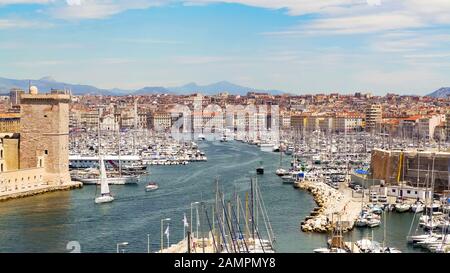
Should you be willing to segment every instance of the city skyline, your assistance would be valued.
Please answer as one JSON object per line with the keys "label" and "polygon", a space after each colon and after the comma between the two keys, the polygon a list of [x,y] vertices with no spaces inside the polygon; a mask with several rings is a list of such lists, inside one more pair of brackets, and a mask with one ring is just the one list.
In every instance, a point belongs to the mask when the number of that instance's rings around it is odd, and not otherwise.
{"label": "city skyline", "polygon": [[136,0],[128,1],[106,0],[0,0],[0,57],[2,61],[0,77],[17,79],[38,78],[49,75],[63,82],[87,84],[102,88],[138,89],[147,86],[177,86],[192,82],[203,85],[224,80],[258,89],[274,89],[296,94],[319,92],[351,93],[365,91],[380,95],[391,93],[425,95],[448,84],[450,51],[448,30],[450,23],[450,2],[439,0],[428,1],[406,0],[402,1],[352,0],[314,1],[188,0]]}

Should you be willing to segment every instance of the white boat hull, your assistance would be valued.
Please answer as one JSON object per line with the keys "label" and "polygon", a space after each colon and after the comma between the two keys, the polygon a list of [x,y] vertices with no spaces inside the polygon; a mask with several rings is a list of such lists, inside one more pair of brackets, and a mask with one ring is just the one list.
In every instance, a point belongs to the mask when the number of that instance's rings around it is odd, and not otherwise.
{"label": "white boat hull", "polygon": [[[138,177],[133,177],[125,176],[123,177],[112,177],[106,178],[106,181],[111,185],[115,185],[134,184],[138,184],[139,180]],[[75,178],[75,180],[82,182],[83,184],[90,185],[88,184],[96,185],[100,185],[101,183],[100,179],[98,178]]]}
{"label": "white boat hull", "polygon": [[419,213],[424,211],[424,205],[412,205],[411,208],[412,211],[416,213]]}
{"label": "white boat hull", "polygon": [[95,198],[95,203],[99,204],[100,203],[106,203],[114,201],[114,197],[113,197],[109,195],[104,195],[106,196],[102,196]]}
{"label": "white boat hull", "polygon": [[402,213],[400,212],[405,212],[409,211],[411,207],[409,205],[403,204],[401,205],[396,205],[395,208],[396,211]]}
{"label": "white boat hull", "polygon": [[158,189],[160,187],[146,187],[145,189],[147,192],[152,191],[154,191]]}

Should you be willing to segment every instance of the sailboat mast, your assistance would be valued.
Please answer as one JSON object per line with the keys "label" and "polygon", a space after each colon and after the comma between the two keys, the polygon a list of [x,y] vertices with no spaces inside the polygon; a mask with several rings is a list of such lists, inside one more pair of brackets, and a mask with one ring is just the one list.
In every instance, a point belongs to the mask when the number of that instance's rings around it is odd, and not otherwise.
{"label": "sailboat mast", "polygon": [[256,209],[254,210],[255,212],[255,218],[256,226],[258,226],[259,222],[259,205],[259,200],[257,192],[258,182],[257,183],[257,179],[255,176],[254,184],[255,182],[254,191]]}
{"label": "sailboat mast", "polygon": [[386,213],[385,211],[381,212],[383,213],[383,251],[385,247],[386,233]]}
{"label": "sailboat mast", "polygon": [[417,170],[417,187],[419,187],[420,175],[420,155],[418,150],[417,152],[418,161]]}
{"label": "sailboat mast", "polygon": [[435,176],[434,172],[435,164],[435,158],[436,156],[433,152],[432,157],[432,170],[431,177],[432,175],[431,182],[431,202],[430,209],[430,222],[431,228],[430,230],[432,233],[433,229],[433,208],[434,194]]}
{"label": "sailboat mast", "polygon": [[119,174],[120,178],[122,176],[122,172],[121,157],[121,139],[120,128],[118,132],[119,137],[118,142],[118,158],[119,170]]}
{"label": "sailboat mast", "polygon": [[282,155],[283,153],[281,147],[280,150],[280,165],[279,163],[281,169],[282,166]]}
{"label": "sailboat mast", "polygon": [[98,130],[97,134],[98,138],[98,155],[100,158],[101,152],[101,141],[100,124],[100,110],[98,110],[98,116],[97,120],[98,124],[97,123]]}
{"label": "sailboat mast", "polygon": [[253,240],[255,239],[254,228],[254,203],[253,186],[253,180],[251,177],[251,190],[250,194],[251,202],[251,213],[252,229],[252,236]]}
{"label": "sailboat mast", "polygon": [[248,220],[249,222],[249,195],[247,191],[245,194],[245,216],[246,234],[247,241],[250,235],[249,229],[249,225]]}

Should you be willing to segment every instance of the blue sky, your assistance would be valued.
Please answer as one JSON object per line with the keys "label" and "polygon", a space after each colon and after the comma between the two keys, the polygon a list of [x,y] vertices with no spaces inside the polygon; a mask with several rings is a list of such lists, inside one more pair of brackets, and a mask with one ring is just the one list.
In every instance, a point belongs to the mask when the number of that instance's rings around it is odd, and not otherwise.
{"label": "blue sky", "polygon": [[104,88],[140,88],[146,86],[176,86],[191,82],[207,84],[223,80],[260,89],[277,89],[297,93],[334,92],[351,93],[359,91],[381,94],[392,92],[403,94],[425,94],[442,86],[450,86],[450,0],[204,0],[0,0],[0,77],[25,79],[51,76],[59,81],[88,84]]}

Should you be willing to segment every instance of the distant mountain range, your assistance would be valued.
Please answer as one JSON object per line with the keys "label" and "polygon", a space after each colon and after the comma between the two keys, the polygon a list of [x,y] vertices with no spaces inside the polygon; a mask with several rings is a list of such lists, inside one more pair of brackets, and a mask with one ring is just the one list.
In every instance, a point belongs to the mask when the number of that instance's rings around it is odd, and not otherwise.
{"label": "distant mountain range", "polygon": [[265,92],[269,93],[273,95],[279,95],[287,93],[279,90],[262,90],[238,85],[225,81],[219,82],[207,85],[198,85],[195,83],[189,83],[185,85],[178,87],[172,87],[166,88],[170,91],[174,93],[181,94],[198,92],[207,95],[213,95],[222,92],[227,92],[234,95],[245,95],[249,92]]}
{"label": "distant mountain range", "polygon": [[443,87],[427,95],[428,96],[436,98],[447,98],[450,94],[450,87]]}
{"label": "distant mountain range", "polygon": [[262,90],[238,85],[225,81],[223,81],[207,85],[198,85],[195,83],[189,83],[185,85],[177,87],[170,87],[150,86],[135,90],[117,89],[119,88],[109,89],[103,89],[88,85],[66,83],[57,81],[51,77],[47,76],[37,80],[31,80],[27,79],[23,80],[9,79],[0,77],[0,94],[8,94],[11,88],[19,88],[27,90],[29,83],[38,87],[38,89],[46,92],[53,88],[54,89],[70,89],[76,95],[90,94],[97,95],[135,95],[158,94],[184,94],[201,93],[205,95],[214,95],[221,92],[227,92],[234,95],[244,95],[248,92],[266,92],[275,95],[284,94],[285,92],[277,90]]}

